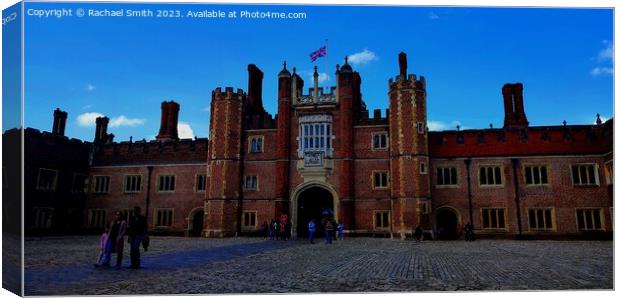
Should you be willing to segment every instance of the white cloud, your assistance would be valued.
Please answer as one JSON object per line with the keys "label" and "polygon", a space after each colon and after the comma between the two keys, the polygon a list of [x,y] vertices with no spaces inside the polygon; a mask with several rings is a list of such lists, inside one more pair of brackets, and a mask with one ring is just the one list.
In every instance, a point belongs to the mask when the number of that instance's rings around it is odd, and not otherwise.
{"label": "white cloud", "polygon": [[183,139],[190,138],[194,138],[194,133],[189,123],[183,122],[179,122],[177,126],[179,139],[180,138]]}
{"label": "white cloud", "polygon": [[430,132],[431,131],[435,131],[452,130],[456,130],[456,126],[459,125],[461,130],[465,129],[469,129],[467,127],[463,127],[460,122],[461,121],[453,121],[450,123],[439,121],[428,120],[427,122],[427,126]]}
{"label": "white cloud", "polygon": [[95,86],[90,83],[86,85],[85,89],[86,91],[91,92],[95,90],[96,88],[96,86]]}
{"label": "white cloud", "polygon": [[595,76],[604,75],[613,75],[613,68],[609,67],[608,67],[597,66],[591,70],[591,75]]}
{"label": "white cloud", "polygon": [[96,118],[105,116],[103,114],[95,112],[89,112],[81,114],[77,117],[77,119],[78,125],[84,127],[90,127],[95,126],[95,124]]}
{"label": "white cloud", "polygon": [[435,20],[440,18],[436,13],[432,12],[431,11],[428,15],[428,18],[432,20]]}
{"label": "white cloud", "polygon": [[[319,83],[323,83],[331,79],[331,78],[328,74],[323,72],[319,72],[318,81]],[[315,72],[311,71],[306,72],[306,73],[309,79],[308,79],[311,84],[314,80],[314,73]]]}
{"label": "white cloud", "polygon": [[378,60],[378,58],[375,54],[375,53],[366,49],[365,49],[361,52],[355,53],[348,56],[348,60],[350,64],[355,65],[360,65],[368,63],[372,61]]}
{"label": "white cloud", "polygon": [[84,106],[83,105],[82,109],[89,109],[93,107],[93,105],[91,104],[89,104]]}
{"label": "white cloud", "polygon": [[606,47],[600,51],[597,57],[597,58],[599,62],[608,61],[612,61],[613,63],[614,57],[614,51],[613,44],[609,41],[604,39],[603,43]]}
{"label": "white cloud", "polygon": [[125,117],[127,116],[122,115],[121,116],[115,117],[110,120],[110,127],[131,126],[135,126],[144,124],[145,120],[146,119],[130,118]]}
{"label": "white cloud", "polygon": [[210,112],[210,106],[206,106],[208,107],[203,108],[203,111],[208,112]]}

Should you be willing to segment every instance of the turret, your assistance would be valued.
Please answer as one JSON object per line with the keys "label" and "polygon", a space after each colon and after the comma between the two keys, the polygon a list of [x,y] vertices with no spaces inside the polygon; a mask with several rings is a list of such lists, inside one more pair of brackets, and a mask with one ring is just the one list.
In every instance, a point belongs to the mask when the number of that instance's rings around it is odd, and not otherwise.
{"label": "turret", "polygon": [[[409,234],[417,225],[422,224],[419,209],[420,204],[428,200],[430,196],[430,180],[427,173],[429,161],[428,152],[426,108],[426,83],[424,77],[417,79],[416,75],[407,74],[407,55],[402,51],[398,56],[399,72],[395,79],[389,79],[389,142],[389,146],[391,162],[390,181],[391,193],[394,200],[392,216],[394,232],[402,238]],[[409,212],[414,209],[418,212]]]}
{"label": "turret", "polygon": [[[286,62],[283,63],[283,68],[278,75],[278,102],[277,129],[276,174],[276,186],[275,195],[278,202],[274,211],[276,217],[284,213],[288,213],[289,207],[289,188],[290,178],[289,173],[290,161],[291,123],[292,77],[286,67]],[[294,70],[293,77],[297,76]]]}
{"label": "turret", "polygon": [[[338,209],[339,214],[339,218],[347,217],[350,221],[344,224],[355,228],[355,220],[351,214],[354,214],[355,179],[350,179],[355,176],[354,147],[354,130],[353,126],[354,116],[354,107],[359,86],[355,86],[356,82],[361,82],[358,72],[354,72],[348,61],[348,57],[345,57],[344,65],[337,70],[337,90],[339,106],[339,123],[334,123],[334,127],[337,127],[338,143],[336,154],[334,154],[342,160],[338,163],[340,169],[339,174],[339,192],[341,203]],[[344,216],[344,214],[349,214],[349,216]]]}
{"label": "turret", "polygon": [[60,136],[64,136],[65,132],[65,127],[68,114],[64,111],[61,111],[58,107],[54,112],[53,116],[54,116],[53,126],[52,130],[52,134]]}

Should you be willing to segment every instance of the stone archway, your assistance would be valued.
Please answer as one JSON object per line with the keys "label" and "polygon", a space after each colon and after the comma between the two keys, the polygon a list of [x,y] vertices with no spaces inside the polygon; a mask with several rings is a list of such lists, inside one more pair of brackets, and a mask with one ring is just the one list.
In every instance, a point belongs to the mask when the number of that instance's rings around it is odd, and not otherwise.
{"label": "stone archway", "polygon": [[191,237],[198,237],[202,236],[202,232],[204,227],[204,213],[203,208],[194,208],[189,214],[187,219],[188,221],[188,230],[187,235]]}
{"label": "stone archway", "polygon": [[450,207],[441,207],[436,212],[436,239],[441,240],[453,240],[457,239],[458,228],[460,225],[460,218],[457,211]]}
{"label": "stone archway", "polygon": [[339,201],[336,191],[329,185],[325,183],[316,181],[302,184],[295,189],[292,194],[291,216],[291,221],[293,225],[292,233],[294,237],[308,237],[307,225],[310,219],[314,219],[317,226],[315,238],[323,234],[321,223],[322,218],[326,216],[331,217],[337,222],[338,220],[338,207]]}

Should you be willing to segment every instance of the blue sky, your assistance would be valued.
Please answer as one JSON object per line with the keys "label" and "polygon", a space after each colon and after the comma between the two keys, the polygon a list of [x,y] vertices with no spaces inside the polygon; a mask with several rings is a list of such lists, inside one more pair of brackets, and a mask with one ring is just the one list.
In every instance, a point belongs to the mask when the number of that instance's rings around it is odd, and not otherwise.
{"label": "blue sky", "polygon": [[180,102],[181,133],[185,136],[207,137],[211,91],[218,86],[247,89],[247,64],[254,63],[264,72],[263,96],[266,110],[274,115],[277,110],[277,75],[285,59],[291,69],[295,65],[309,87],[312,67],[308,56],[328,39],[328,57],[319,59],[316,65],[331,78],[321,85],[332,85],[336,63],[342,64],[345,56],[351,56],[353,68],[361,73],[363,98],[370,109],[387,109],[387,80],[398,73],[397,54],[401,51],[408,52],[409,72],[426,76],[429,126],[433,129],[454,129],[457,123],[466,128],[502,127],[503,121],[502,84],[521,81],[524,85],[525,108],[530,125],[559,125],[564,119],[570,124],[592,124],[597,112],[606,119],[613,115],[613,17],[611,9],[517,9],[513,8],[288,6],[214,5],[27,3],[26,9],[78,8],[91,9],[179,9],[184,16],[188,10],[304,12],[307,19],[229,19],[94,17],[39,18],[27,15],[25,33],[25,126],[51,131],[53,109],[58,107],[70,113],[66,131],[67,136],[88,140],[94,137],[94,117],[100,113],[111,118],[109,130],[120,140],[154,138],[159,129],[160,103],[166,99]]}

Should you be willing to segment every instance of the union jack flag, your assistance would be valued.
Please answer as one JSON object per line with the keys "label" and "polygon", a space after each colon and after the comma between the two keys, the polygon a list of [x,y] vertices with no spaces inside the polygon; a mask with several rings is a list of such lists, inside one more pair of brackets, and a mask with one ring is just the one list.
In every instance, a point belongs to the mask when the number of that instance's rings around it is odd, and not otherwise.
{"label": "union jack flag", "polygon": [[321,57],[325,57],[327,54],[327,49],[325,45],[317,50],[311,53],[310,56],[311,62],[313,62],[319,58]]}

